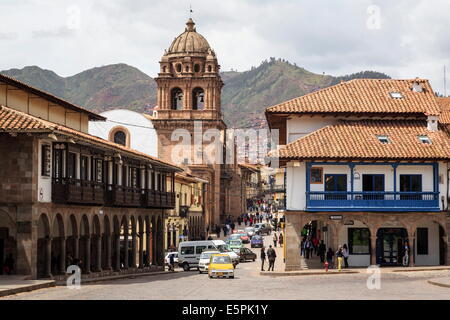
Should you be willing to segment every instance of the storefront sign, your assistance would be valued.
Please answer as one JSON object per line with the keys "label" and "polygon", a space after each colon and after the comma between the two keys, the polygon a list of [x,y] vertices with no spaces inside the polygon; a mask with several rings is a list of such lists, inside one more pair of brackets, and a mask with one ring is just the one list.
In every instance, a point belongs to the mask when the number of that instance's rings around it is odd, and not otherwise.
{"label": "storefront sign", "polygon": [[329,216],[330,220],[342,220],[343,218],[343,216],[341,215],[331,215]]}

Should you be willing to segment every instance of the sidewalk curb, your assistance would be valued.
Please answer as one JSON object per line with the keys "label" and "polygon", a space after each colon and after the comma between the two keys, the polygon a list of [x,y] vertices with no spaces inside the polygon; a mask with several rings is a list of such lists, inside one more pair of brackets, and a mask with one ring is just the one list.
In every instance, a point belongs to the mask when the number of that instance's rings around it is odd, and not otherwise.
{"label": "sidewalk curb", "polygon": [[450,288],[450,284],[446,284],[444,283],[438,282],[431,280],[427,280],[427,281],[429,284],[437,286],[446,288]]}
{"label": "sidewalk curb", "polygon": [[427,272],[436,271],[450,271],[450,267],[443,267],[439,268],[426,268],[416,269],[408,270],[407,268],[400,270],[393,270],[390,272],[418,272],[429,271]]}
{"label": "sidewalk curb", "polygon": [[316,272],[289,272],[284,272],[270,273],[267,271],[263,272],[260,272],[260,275],[263,276],[282,277],[280,276],[302,276],[323,275],[332,275],[353,274],[357,274],[362,272],[356,271],[344,271],[340,272],[336,271],[324,272],[326,271]]}
{"label": "sidewalk curb", "polygon": [[[141,273],[131,274],[126,274],[122,275],[110,276],[105,277],[81,279],[81,285],[86,284],[113,280],[117,280],[131,278],[142,277],[147,276],[151,276],[165,274],[175,274],[181,271],[170,272],[166,271],[158,271],[156,272]],[[60,281],[56,281],[56,285],[59,286],[65,286],[66,284],[66,280],[58,280]]]}
{"label": "sidewalk curb", "polygon": [[15,288],[3,290],[0,291],[0,297],[3,297],[20,293],[32,291],[46,288],[55,287],[56,285],[56,281],[52,280],[54,281],[49,281],[45,283],[37,284]]}

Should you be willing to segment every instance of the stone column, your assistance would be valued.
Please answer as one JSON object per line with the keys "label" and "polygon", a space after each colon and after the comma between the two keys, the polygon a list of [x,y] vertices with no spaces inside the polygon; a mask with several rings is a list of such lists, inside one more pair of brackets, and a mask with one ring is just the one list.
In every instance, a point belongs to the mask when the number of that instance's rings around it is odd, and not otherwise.
{"label": "stone column", "polygon": [[47,238],[45,243],[46,247],[45,254],[46,252],[45,267],[45,277],[52,277],[51,270],[51,248],[52,238],[48,237],[50,238]]}
{"label": "stone column", "polygon": [[128,234],[128,227],[125,227],[124,230],[124,269],[128,269],[129,267],[129,255],[128,251],[129,247]]}
{"label": "stone column", "polygon": [[301,235],[301,231],[303,227],[302,220],[300,216],[292,214],[285,215],[286,222],[285,233],[285,249],[286,253],[285,262],[285,271],[296,270],[300,269],[300,251]]}
{"label": "stone column", "polygon": [[139,268],[143,268],[144,267],[143,254],[143,247],[144,241],[143,237],[144,233],[142,232],[140,232],[139,235]]}
{"label": "stone column", "polygon": [[60,266],[60,270],[59,270],[61,274],[65,274],[66,272],[66,239],[65,237],[61,237],[60,239],[61,245],[60,243],[61,248],[60,253],[60,262],[59,260]]}
{"label": "stone column", "polygon": [[111,238],[111,234],[107,234],[109,235],[103,235],[107,238],[105,238],[106,242],[106,270],[112,270],[111,263],[111,254],[112,248],[111,243],[112,239]]}
{"label": "stone column", "polygon": [[377,252],[376,248],[377,244],[377,238],[376,234],[374,235],[371,230],[371,235],[370,239],[371,243],[371,256],[370,261],[371,265],[375,265],[377,264],[377,260],[376,258]]}
{"label": "stone column", "polygon": [[151,235],[150,231],[147,231],[146,234],[146,249],[147,257],[145,263],[148,267],[150,265],[151,261],[150,255],[151,253],[151,244],[152,246],[151,239]]}
{"label": "stone column", "polygon": [[78,259],[80,258],[79,255],[79,238],[77,236],[73,236],[73,245],[74,243],[73,250],[74,248],[73,257],[74,259]]}
{"label": "stone column", "polygon": [[415,241],[414,243],[415,237],[413,236],[409,236],[408,239],[410,251],[409,256],[409,265],[410,267],[414,267],[415,265]]}
{"label": "stone column", "polygon": [[87,274],[91,273],[91,239],[89,235],[87,236],[85,236],[85,253],[84,270]]}
{"label": "stone column", "polygon": [[97,249],[96,266],[96,270],[97,272],[101,272],[102,270],[102,236],[100,235],[98,235],[96,241],[97,239]]}
{"label": "stone column", "polygon": [[136,268],[136,255],[137,251],[136,242],[136,232],[132,232],[132,244],[131,242],[132,251],[131,266],[132,268]]}
{"label": "stone column", "polygon": [[151,234],[151,259],[152,265],[157,265],[157,258],[156,260],[157,254],[157,245],[156,247],[157,241],[156,233],[155,229],[152,229]]}
{"label": "stone column", "polygon": [[114,266],[116,271],[118,271],[121,269],[120,258],[120,234],[115,234],[116,247],[115,250],[116,251],[115,254],[116,255],[115,260],[115,266]]}

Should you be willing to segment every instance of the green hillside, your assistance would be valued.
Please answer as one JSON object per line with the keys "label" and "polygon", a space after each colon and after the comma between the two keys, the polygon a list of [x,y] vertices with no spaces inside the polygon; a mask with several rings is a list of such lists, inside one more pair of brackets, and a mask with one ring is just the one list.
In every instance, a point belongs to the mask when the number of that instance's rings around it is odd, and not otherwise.
{"label": "green hillside", "polygon": [[[368,71],[337,77],[316,74],[281,59],[270,58],[248,71],[242,72],[233,71],[223,72],[222,77],[225,84],[222,93],[222,110],[226,123],[232,127],[265,126],[264,111],[266,107],[306,94],[337,83],[357,78],[390,78],[386,75],[378,72]],[[70,77],[61,77],[52,71],[42,69],[36,66],[32,66],[21,69],[12,69],[0,72],[54,94],[74,103],[96,112],[119,108],[126,108],[140,112],[148,112],[156,105],[156,82],[150,77],[134,67],[124,64],[116,64],[89,69]]]}

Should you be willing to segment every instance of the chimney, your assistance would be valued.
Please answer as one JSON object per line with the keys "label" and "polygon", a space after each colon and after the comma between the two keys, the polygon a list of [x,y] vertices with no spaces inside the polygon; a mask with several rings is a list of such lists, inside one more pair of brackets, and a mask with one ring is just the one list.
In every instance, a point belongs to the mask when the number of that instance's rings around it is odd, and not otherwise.
{"label": "chimney", "polygon": [[418,78],[415,79],[417,80],[413,82],[412,90],[419,93],[423,92],[423,87],[422,83],[418,81]]}
{"label": "chimney", "polygon": [[438,116],[434,116],[428,115],[427,122],[427,129],[432,132],[434,132],[438,131]]}

